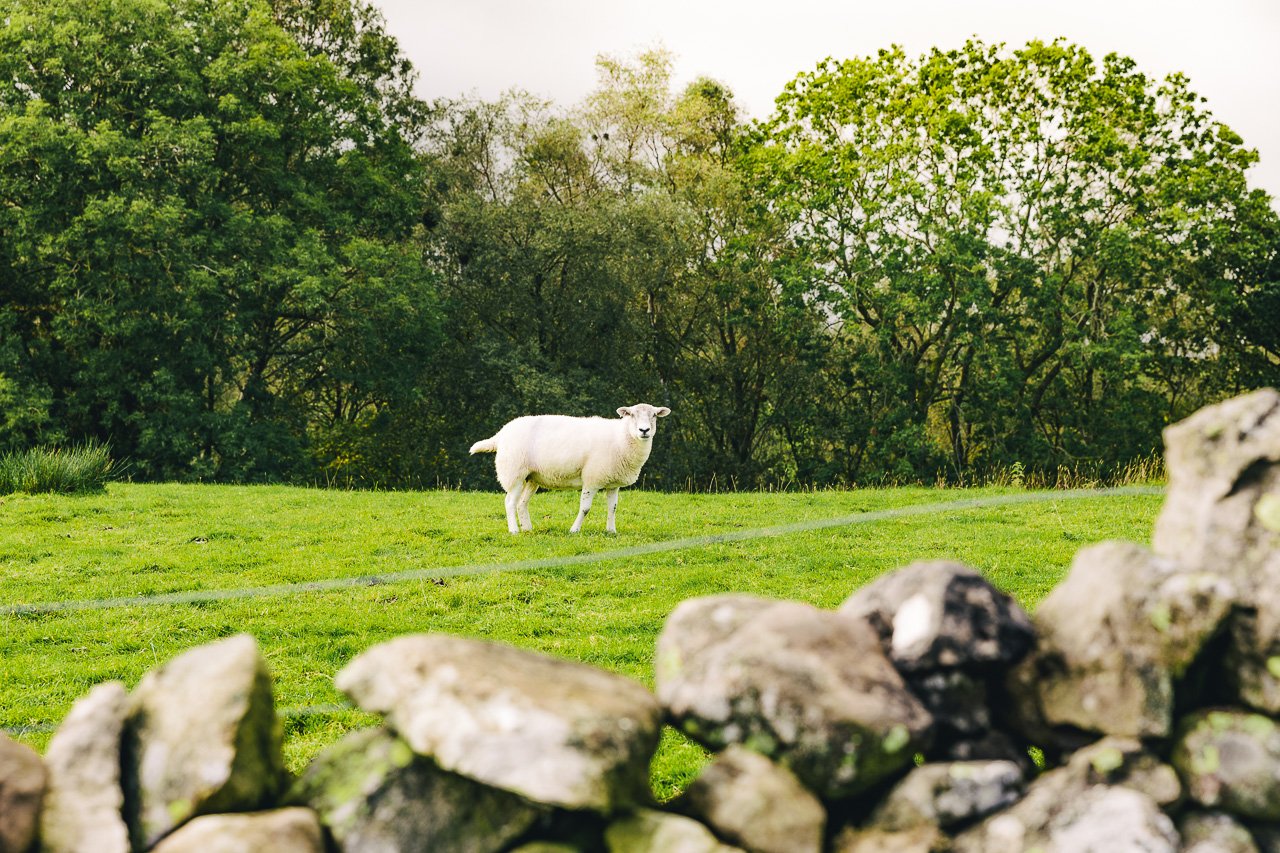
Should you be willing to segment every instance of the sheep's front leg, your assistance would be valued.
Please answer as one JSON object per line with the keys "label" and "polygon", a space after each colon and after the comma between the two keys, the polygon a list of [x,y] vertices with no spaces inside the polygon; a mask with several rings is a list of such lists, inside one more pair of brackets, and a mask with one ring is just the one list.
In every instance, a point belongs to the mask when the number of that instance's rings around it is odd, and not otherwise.
{"label": "sheep's front leg", "polygon": [[616,528],[615,521],[616,509],[619,497],[619,488],[614,488],[607,491],[607,513],[606,532],[616,534]]}
{"label": "sheep's front leg", "polygon": [[517,503],[521,495],[525,488],[525,481],[518,482],[506,493],[505,504],[509,533],[518,534],[520,531],[517,521]]}
{"label": "sheep's front leg", "polygon": [[578,533],[586,516],[591,508],[596,489],[592,489],[584,488],[581,493],[579,514],[570,529],[569,533]]}
{"label": "sheep's front leg", "polygon": [[531,519],[529,514],[528,507],[531,498],[537,490],[538,487],[531,482],[526,482],[525,486],[517,502],[517,516],[521,530],[532,531]]}

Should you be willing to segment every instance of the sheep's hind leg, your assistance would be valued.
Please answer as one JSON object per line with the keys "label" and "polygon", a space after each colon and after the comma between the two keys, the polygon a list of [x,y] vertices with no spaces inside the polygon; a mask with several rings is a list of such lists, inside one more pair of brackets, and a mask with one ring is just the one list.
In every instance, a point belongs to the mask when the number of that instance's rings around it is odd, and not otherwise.
{"label": "sheep's hind leg", "polygon": [[607,512],[606,533],[617,534],[615,521],[616,511],[619,495],[619,488],[614,488],[607,491]]}
{"label": "sheep's hind leg", "polygon": [[532,524],[528,509],[529,502],[532,497],[537,491],[538,487],[531,482],[526,481],[524,488],[517,501],[517,516],[521,530],[532,532]]}
{"label": "sheep's hind leg", "polygon": [[525,488],[525,481],[522,479],[514,484],[506,493],[505,504],[506,513],[509,532],[517,535],[520,531],[517,520],[517,503],[521,495]]}
{"label": "sheep's hind leg", "polygon": [[570,529],[569,533],[579,533],[583,522],[591,507],[596,490],[592,489],[584,488],[581,493],[579,514]]}

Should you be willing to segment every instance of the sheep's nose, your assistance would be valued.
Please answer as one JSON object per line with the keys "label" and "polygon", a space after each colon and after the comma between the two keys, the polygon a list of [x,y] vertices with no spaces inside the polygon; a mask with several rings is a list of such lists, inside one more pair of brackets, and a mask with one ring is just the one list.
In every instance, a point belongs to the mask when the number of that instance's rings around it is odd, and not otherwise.
{"label": "sheep's nose", "polygon": [[647,435],[651,428],[649,427],[639,427],[638,429],[641,435]]}

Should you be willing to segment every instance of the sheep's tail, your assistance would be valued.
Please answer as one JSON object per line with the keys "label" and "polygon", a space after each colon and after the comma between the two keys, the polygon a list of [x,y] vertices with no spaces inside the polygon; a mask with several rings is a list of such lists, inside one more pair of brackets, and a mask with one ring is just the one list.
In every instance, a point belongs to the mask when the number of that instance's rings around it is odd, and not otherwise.
{"label": "sheep's tail", "polygon": [[497,452],[497,437],[495,436],[490,438],[477,442],[470,447],[470,454]]}

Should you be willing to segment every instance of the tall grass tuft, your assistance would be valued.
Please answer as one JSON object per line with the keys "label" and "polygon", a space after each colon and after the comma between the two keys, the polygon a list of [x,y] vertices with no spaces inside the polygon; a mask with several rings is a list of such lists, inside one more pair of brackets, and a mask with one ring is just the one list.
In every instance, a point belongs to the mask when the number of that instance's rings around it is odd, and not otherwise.
{"label": "tall grass tuft", "polygon": [[74,494],[101,491],[107,482],[119,473],[119,466],[111,458],[107,446],[94,442],[63,448],[36,448],[23,452],[0,455],[0,495],[17,492]]}

